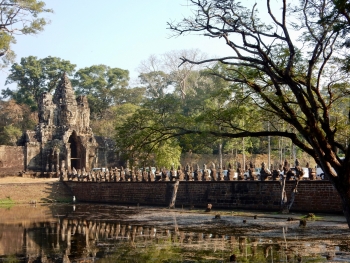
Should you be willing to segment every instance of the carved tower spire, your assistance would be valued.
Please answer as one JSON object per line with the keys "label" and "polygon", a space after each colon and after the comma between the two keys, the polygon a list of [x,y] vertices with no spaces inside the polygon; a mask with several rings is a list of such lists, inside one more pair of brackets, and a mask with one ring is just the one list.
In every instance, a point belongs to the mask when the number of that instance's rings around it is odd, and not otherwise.
{"label": "carved tower spire", "polygon": [[58,120],[57,126],[74,126],[76,123],[77,101],[70,81],[66,73],[63,73],[62,77],[58,85],[54,94],[53,101],[57,106],[57,110]]}

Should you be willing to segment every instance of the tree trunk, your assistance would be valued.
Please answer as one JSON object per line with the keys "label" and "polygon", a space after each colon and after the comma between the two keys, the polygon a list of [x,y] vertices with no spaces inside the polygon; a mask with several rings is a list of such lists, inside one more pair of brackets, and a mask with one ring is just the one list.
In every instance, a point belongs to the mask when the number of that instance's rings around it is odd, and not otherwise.
{"label": "tree trunk", "polygon": [[[343,213],[346,219],[349,229],[350,227],[350,183],[348,178],[350,178],[350,172],[344,175],[346,176],[333,177],[325,173],[325,177],[329,178],[330,181],[337,191],[341,199],[342,203]],[[339,171],[338,174],[340,174]]]}
{"label": "tree trunk", "polygon": [[281,181],[280,179],[281,191],[281,207],[280,212],[283,213],[289,213],[288,206],[288,202],[287,195],[285,190],[286,180],[286,176],[284,175],[282,179]]}
{"label": "tree trunk", "polygon": [[292,189],[291,198],[291,199],[288,205],[288,211],[290,210],[294,202],[296,193],[297,193],[297,189],[298,185],[300,179],[296,179],[294,185]]}
{"label": "tree trunk", "polygon": [[349,199],[350,198],[346,197],[341,196],[342,201],[343,211],[345,217],[348,225],[350,229],[350,204]]}
{"label": "tree trunk", "polygon": [[172,197],[170,204],[169,203],[169,208],[175,208],[175,204],[177,192],[179,183],[179,180],[177,180],[174,185]]}
{"label": "tree trunk", "polygon": [[350,188],[349,186],[345,184],[341,185],[338,185],[334,182],[332,182],[339,194],[342,202],[343,212],[346,219],[347,223],[350,229]]}
{"label": "tree trunk", "polygon": [[294,202],[296,193],[297,193],[297,189],[299,181],[299,179],[294,180],[294,184],[291,191],[291,196],[290,201],[288,201],[287,194],[285,188],[286,184],[286,180],[287,176],[284,175],[282,180],[280,181],[281,187],[281,207],[280,212],[283,213],[289,213],[290,210]]}

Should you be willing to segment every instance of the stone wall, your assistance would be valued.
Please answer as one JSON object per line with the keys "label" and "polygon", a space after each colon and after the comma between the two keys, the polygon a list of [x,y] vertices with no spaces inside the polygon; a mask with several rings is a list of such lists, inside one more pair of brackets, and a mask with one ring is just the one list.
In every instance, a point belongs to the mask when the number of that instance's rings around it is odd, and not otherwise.
{"label": "stone wall", "polygon": [[[209,202],[214,208],[245,209],[278,211],[280,206],[280,185],[278,181],[233,181],[211,182],[195,181],[193,182],[181,181],[178,188],[176,203],[176,207],[187,206],[202,207],[206,207]],[[66,181],[64,183],[70,188],[78,201],[91,202],[97,202],[121,204],[134,204],[168,206],[172,195],[174,182],[88,182]],[[298,188],[298,192],[291,210],[295,211],[316,212],[341,212],[342,210],[340,197],[335,189],[329,181],[300,181]],[[289,195],[293,182],[287,182],[286,189]]]}
{"label": "stone wall", "polygon": [[24,147],[18,146],[10,146],[0,145],[0,175],[8,174],[12,173],[12,175],[16,174],[16,173],[24,170],[24,157],[23,150],[24,152]]}
{"label": "stone wall", "polygon": [[26,170],[35,171],[40,171],[42,170],[41,153],[41,148],[39,143],[28,143],[25,148],[25,164]]}

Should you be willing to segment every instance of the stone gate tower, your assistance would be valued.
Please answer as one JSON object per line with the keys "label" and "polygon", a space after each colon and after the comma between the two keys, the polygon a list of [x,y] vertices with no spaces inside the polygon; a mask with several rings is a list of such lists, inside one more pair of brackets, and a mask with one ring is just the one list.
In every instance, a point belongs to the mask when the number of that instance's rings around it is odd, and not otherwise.
{"label": "stone gate tower", "polygon": [[42,93],[39,103],[39,122],[34,131],[26,131],[21,140],[20,144],[24,146],[25,170],[55,171],[64,168],[69,170],[73,168],[90,170],[96,160],[96,152],[98,145],[91,129],[89,125],[90,111],[86,96],[80,96],[76,98],[70,82],[66,74],[63,74],[53,96],[49,93]]}

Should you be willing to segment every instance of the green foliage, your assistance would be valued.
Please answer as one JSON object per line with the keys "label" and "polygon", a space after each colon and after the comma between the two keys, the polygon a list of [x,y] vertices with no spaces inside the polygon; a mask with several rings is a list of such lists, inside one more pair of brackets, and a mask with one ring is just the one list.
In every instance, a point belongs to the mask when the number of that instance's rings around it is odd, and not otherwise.
{"label": "green foliage", "polygon": [[120,127],[141,107],[137,104],[134,104],[129,102],[119,105],[117,105],[110,108],[113,110],[113,114],[115,118],[115,125],[116,127]]}
{"label": "green foliage", "polygon": [[[175,92],[170,94],[162,93],[157,93],[157,96],[149,98],[148,102],[141,105],[139,110],[117,127],[117,143],[128,155],[142,159],[149,158],[150,154],[154,155],[159,146],[166,141],[171,140],[171,145],[175,142],[173,137],[176,137],[176,144],[181,147],[181,152],[206,153],[213,153],[213,150],[218,148],[218,137],[216,133],[232,131],[240,131],[246,129],[254,130],[259,128],[261,124],[261,111],[251,106],[253,101],[250,97],[245,95],[240,86],[232,85],[216,75],[214,70],[204,70],[199,72],[195,71],[188,74],[187,91],[187,95],[183,98],[180,93]],[[246,139],[246,150],[252,152],[257,152],[261,140],[255,140],[254,147],[252,143],[255,139]],[[156,84],[165,87],[169,84],[164,76],[163,84]],[[224,70],[225,68],[219,65],[215,70]],[[175,163],[171,161],[167,164]]]}
{"label": "green foliage", "polygon": [[25,105],[19,105],[13,100],[8,101],[0,101],[0,145],[16,145],[16,143],[22,134],[22,132],[28,129],[33,129],[36,123],[36,118],[33,116],[36,114],[31,113],[29,107]]}
{"label": "green foliage", "polygon": [[6,84],[16,83],[18,88],[14,91],[8,88],[2,91],[2,94],[4,98],[8,97],[15,100],[19,104],[25,104],[31,107],[33,111],[37,109],[38,100],[43,92],[50,92],[55,89],[63,73],[70,75],[74,72],[76,65],[72,64],[68,61],[55,57],[48,57],[43,59],[39,59],[33,55],[28,57],[22,58],[20,64],[14,63],[11,67],[9,76],[7,77]]}
{"label": "green foliage", "polygon": [[6,197],[8,198],[0,199],[0,208],[3,208],[8,209],[14,206],[15,204],[15,203],[10,197]]}
{"label": "green foliage", "polygon": [[98,119],[93,119],[90,124],[91,127],[95,135],[103,136],[105,137],[114,138],[116,135],[115,128],[121,126],[127,121],[127,118],[131,116],[135,112],[136,112],[139,106],[134,104],[128,103],[124,103],[124,104],[112,106],[108,108],[104,112],[103,117]]}
{"label": "green foliage", "polygon": [[173,140],[169,139],[158,146],[154,148],[155,161],[157,166],[160,167],[164,167],[169,168],[173,165],[176,169],[180,164],[181,150],[181,147],[177,144],[176,140]]}
{"label": "green foliage", "polygon": [[48,22],[47,18],[38,17],[44,13],[49,13],[53,10],[45,8],[45,4],[43,1],[31,0],[3,0],[0,4],[0,12],[1,16],[0,25],[0,56],[2,59],[5,66],[10,62],[13,62],[14,54],[11,50],[11,45],[16,42],[15,35],[22,34],[26,35],[30,35],[37,34],[44,29],[44,27]]}
{"label": "green foliage", "polygon": [[6,125],[8,126],[1,127],[0,130],[0,140],[1,144],[15,146],[17,141],[21,137],[22,133],[21,129],[18,128],[11,125]]}
{"label": "green foliage", "polygon": [[145,73],[141,73],[139,76],[141,84],[145,85],[147,93],[147,95],[151,98],[157,98],[164,97],[165,94],[167,90],[172,83],[172,81],[169,75],[164,72],[160,71],[152,71],[154,72]]}
{"label": "green foliage", "polygon": [[[206,147],[212,149],[220,143],[230,143],[231,139],[244,140],[245,146],[242,150],[251,153],[266,151],[266,143],[261,143],[260,137],[264,140],[270,135],[273,151],[284,149],[280,153],[281,161],[287,150],[292,153],[293,145],[310,155],[329,177],[342,196],[342,200],[349,200],[350,152],[348,146],[350,126],[349,119],[349,102],[350,88],[348,84],[349,74],[343,72],[344,60],[348,55],[343,38],[350,21],[346,21],[348,13],[347,6],[334,5],[345,1],[297,1],[288,5],[278,1],[275,15],[273,9],[266,14],[268,19],[262,19],[257,11],[258,2],[247,9],[240,2],[227,0],[219,1],[214,0],[198,1],[189,1],[193,6],[194,16],[168,24],[176,36],[191,32],[223,40],[223,44],[231,48],[232,55],[217,58],[197,60],[185,56],[181,57],[182,65],[217,62],[216,66],[209,65],[207,70],[182,74],[181,70],[168,71],[157,68],[156,77],[153,86],[146,82],[148,90],[163,90],[168,84],[168,74],[176,73],[183,77],[171,83],[175,89],[174,93],[163,94],[158,92],[131,117],[123,125],[118,127],[118,145],[130,155],[136,158],[141,155],[144,160],[147,153],[152,155],[160,144],[173,139],[187,152],[205,152]],[[338,152],[345,153],[345,160],[339,160]],[[342,23],[346,27],[340,30],[334,28]],[[350,227],[350,216],[348,212],[347,219]],[[292,38],[296,33],[299,38]],[[343,205],[350,207],[350,202]],[[266,1],[269,7],[271,1]]]}
{"label": "green foliage", "polygon": [[[80,69],[75,73],[75,77],[71,84],[76,88],[76,93],[79,95],[86,95],[88,99],[91,112],[91,119],[97,119],[102,118],[104,113],[110,106],[117,105],[127,102],[133,99],[134,95],[138,92],[133,93],[128,87],[129,75],[129,71],[118,68],[111,68],[105,65],[93,65],[93,66]],[[135,101],[139,100],[139,94],[135,97]],[[140,91],[138,88],[134,91]]]}
{"label": "green foliage", "polygon": [[9,197],[8,197],[4,199],[0,199],[0,203],[1,205],[6,204],[14,204],[14,201]]}

